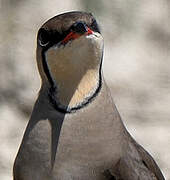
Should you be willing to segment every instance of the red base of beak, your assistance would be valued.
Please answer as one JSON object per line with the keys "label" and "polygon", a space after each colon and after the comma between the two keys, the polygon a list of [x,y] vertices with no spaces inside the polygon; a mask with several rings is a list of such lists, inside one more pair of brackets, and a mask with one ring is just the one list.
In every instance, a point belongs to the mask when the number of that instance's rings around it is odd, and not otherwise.
{"label": "red base of beak", "polygon": [[62,41],[63,44],[66,44],[68,41],[76,39],[83,35],[89,35],[93,33],[93,31],[89,28],[88,27],[88,31],[83,34],[81,34],[74,32],[70,32]]}

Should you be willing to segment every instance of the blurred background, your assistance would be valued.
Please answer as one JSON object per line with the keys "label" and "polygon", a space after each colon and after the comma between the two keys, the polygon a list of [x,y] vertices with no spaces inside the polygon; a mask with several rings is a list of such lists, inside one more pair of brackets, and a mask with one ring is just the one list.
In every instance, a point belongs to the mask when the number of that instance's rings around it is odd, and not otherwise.
{"label": "blurred background", "polygon": [[49,1],[43,0],[39,1],[31,0],[0,0],[0,117],[0,180],[11,180],[13,162],[17,152],[27,123],[40,87],[40,80],[36,65],[35,57],[36,41],[36,34],[40,26],[48,19],[57,14],[74,10],[80,10],[92,12],[99,22],[105,40],[104,69],[105,78],[111,89],[112,95],[124,122],[128,130],[139,143],[142,144],[155,159],[162,170],[167,180],[170,180],[170,76],[170,1],[166,0],[143,0],[139,1],[133,0],[67,0],[61,1],[57,0]]}

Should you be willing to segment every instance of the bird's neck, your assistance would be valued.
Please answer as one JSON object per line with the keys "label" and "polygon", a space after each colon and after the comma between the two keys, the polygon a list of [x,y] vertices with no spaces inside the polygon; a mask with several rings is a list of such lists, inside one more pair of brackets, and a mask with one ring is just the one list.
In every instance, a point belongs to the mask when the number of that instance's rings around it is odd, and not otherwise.
{"label": "bird's neck", "polygon": [[76,72],[72,72],[70,75],[70,72],[62,74],[61,76],[61,73],[57,73],[55,76],[56,78],[57,88],[56,97],[61,105],[72,107],[75,107],[82,104],[83,102],[91,96],[93,96],[93,95],[98,87],[99,83],[99,73],[97,69],[90,69],[86,71],[86,72],[83,76],[80,71],[78,74],[78,69]]}
{"label": "bird's neck", "polygon": [[99,91],[101,86],[101,76],[100,67],[98,66],[94,68],[88,69],[75,69],[72,67],[67,67],[70,65],[66,64],[68,65],[63,67],[66,67],[61,69],[60,68],[52,69],[52,74],[56,84],[56,89],[55,89],[51,92],[52,94],[51,96],[52,100],[58,108],[63,109],[67,109],[69,112],[73,109],[79,109],[90,102],[96,95]]}

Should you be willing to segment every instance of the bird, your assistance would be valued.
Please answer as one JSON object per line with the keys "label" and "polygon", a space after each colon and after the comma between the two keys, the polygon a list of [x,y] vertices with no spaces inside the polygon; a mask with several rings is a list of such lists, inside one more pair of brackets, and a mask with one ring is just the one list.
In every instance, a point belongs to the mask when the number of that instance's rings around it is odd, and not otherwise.
{"label": "bird", "polygon": [[42,25],[37,34],[37,43],[36,56],[37,64],[41,79],[41,85],[38,97],[36,101],[29,121],[27,126],[13,166],[13,179],[16,180],[164,180],[163,174],[155,161],[149,153],[140,145],[135,141],[126,128],[114,103],[109,89],[105,81],[102,69],[104,45],[104,42],[99,25],[94,17],[91,13],[78,11],[72,11],[60,14],[50,19]]}

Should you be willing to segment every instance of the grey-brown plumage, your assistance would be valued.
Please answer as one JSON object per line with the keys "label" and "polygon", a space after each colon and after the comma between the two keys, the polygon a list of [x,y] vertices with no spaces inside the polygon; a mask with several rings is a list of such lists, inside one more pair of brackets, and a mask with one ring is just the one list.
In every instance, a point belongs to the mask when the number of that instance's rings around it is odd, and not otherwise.
{"label": "grey-brown plumage", "polygon": [[153,159],[130,135],[124,126],[117,110],[111,98],[109,90],[106,85],[101,72],[103,49],[103,40],[97,22],[91,14],[82,12],[70,12],[54,17],[48,21],[40,28],[37,39],[37,62],[42,81],[42,85],[29,122],[27,127],[20,147],[14,165],[14,180],[165,180],[159,168]]}

